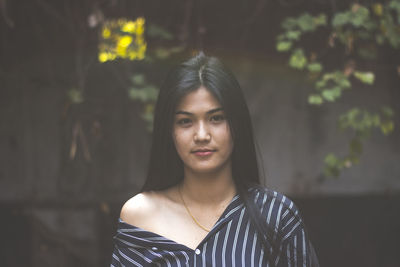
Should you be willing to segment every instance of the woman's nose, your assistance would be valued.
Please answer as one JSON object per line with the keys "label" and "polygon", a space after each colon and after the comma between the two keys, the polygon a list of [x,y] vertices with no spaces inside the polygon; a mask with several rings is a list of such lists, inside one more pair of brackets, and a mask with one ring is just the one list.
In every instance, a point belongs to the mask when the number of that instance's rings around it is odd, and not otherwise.
{"label": "woman's nose", "polygon": [[197,142],[206,141],[210,141],[211,139],[211,135],[208,128],[205,124],[206,123],[200,122],[197,128],[194,136],[194,140]]}

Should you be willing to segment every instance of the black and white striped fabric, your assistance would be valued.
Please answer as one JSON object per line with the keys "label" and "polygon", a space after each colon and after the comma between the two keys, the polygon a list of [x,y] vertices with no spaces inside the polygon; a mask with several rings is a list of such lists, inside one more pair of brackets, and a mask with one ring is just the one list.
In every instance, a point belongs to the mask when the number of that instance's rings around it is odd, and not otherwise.
{"label": "black and white striped fabric", "polygon": [[274,191],[251,188],[250,192],[267,223],[276,233],[275,237],[280,236],[280,253],[271,254],[272,249],[264,249],[254,226],[250,221],[249,215],[241,199],[238,195],[234,197],[212,229],[195,250],[152,232],[130,225],[119,219],[118,229],[114,239],[115,244],[111,266],[166,266],[170,267],[181,266],[223,266],[288,266],[292,267],[305,266],[313,266],[311,257],[313,250],[305,231],[303,222],[296,207],[292,201],[283,195]]}

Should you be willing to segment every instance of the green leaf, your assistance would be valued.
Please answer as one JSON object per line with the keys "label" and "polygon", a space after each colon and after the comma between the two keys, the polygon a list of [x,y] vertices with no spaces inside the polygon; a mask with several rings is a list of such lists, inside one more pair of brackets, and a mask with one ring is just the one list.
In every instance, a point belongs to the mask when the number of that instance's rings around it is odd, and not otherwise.
{"label": "green leaf", "polygon": [[307,13],[302,15],[298,18],[298,25],[302,31],[311,31],[315,30],[316,26],[316,25],[313,18],[310,14]]}
{"label": "green leaf", "polygon": [[353,128],[357,128],[357,124],[356,121],[359,116],[360,116],[361,112],[361,110],[357,108],[353,108],[348,111],[340,116],[339,119],[338,123],[339,125],[339,129],[343,130],[349,127]]}
{"label": "green leaf", "polygon": [[330,102],[332,102],[334,101],[341,96],[341,88],[339,87],[335,87],[331,89],[326,89],[322,91],[321,95],[322,95],[324,99]]}
{"label": "green leaf", "polygon": [[319,95],[313,94],[315,95],[310,95],[308,99],[309,104],[316,105],[321,105],[323,102],[323,100],[321,96]]}
{"label": "green leaf", "polygon": [[304,69],[307,63],[307,60],[302,49],[295,49],[297,50],[293,51],[289,61],[289,65],[294,68],[299,69]]}
{"label": "green leaf", "polygon": [[318,89],[320,89],[326,86],[326,84],[327,80],[321,79],[315,83],[315,87]]}
{"label": "green leaf", "polygon": [[394,122],[392,121],[387,121],[383,122],[380,126],[381,130],[384,135],[387,135],[393,132],[394,128]]}
{"label": "green leaf", "polygon": [[156,97],[157,99],[158,90],[156,87],[152,86],[146,86],[148,87],[140,88],[133,88],[129,89],[128,94],[130,98],[134,100],[138,100],[142,102],[155,101]]}
{"label": "green leaf", "polygon": [[392,47],[393,47],[396,49],[400,47],[400,38],[399,29],[399,25],[394,25],[394,23],[389,24],[391,25],[387,25],[386,34],[386,36],[388,40]]}
{"label": "green leaf", "polygon": [[287,51],[291,49],[292,43],[287,41],[282,41],[277,43],[277,47],[276,47],[278,51],[283,52],[283,51]]}
{"label": "green leaf", "polygon": [[75,88],[71,88],[71,89],[67,91],[67,95],[72,104],[79,104],[83,102],[84,102],[84,100],[83,96],[82,91]]}
{"label": "green leaf", "polygon": [[396,0],[392,0],[389,4],[389,8],[392,9],[396,10],[399,14],[400,12],[400,1]]}
{"label": "green leaf", "polygon": [[140,89],[134,88],[132,88],[128,90],[128,94],[131,99],[138,100],[142,100],[142,102],[145,97],[143,96],[144,94],[142,90]]}
{"label": "green leaf", "polygon": [[340,173],[340,171],[343,167],[343,160],[340,159],[336,157],[333,153],[330,153],[326,155],[324,159],[324,165],[325,163],[324,172],[325,176],[331,176],[338,177]]}
{"label": "green leaf", "polygon": [[354,74],[354,76],[362,82],[370,85],[374,83],[374,80],[375,76],[373,72],[364,72],[356,71],[352,74]]}
{"label": "green leaf", "polygon": [[319,26],[322,25],[326,25],[327,23],[327,18],[326,14],[319,14],[318,16],[314,17],[314,23]]}
{"label": "green leaf", "polygon": [[142,91],[143,89],[146,93],[146,101],[155,101],[157,99],[158,93],[158,88],[157,88],[153,86],[149,85],[149,86],[143,88]]}
{"label": "green leaf", "polygon": [[320,80],[317,81],[315,85],[317,90],[318,89],[322,89],[326,87],[327,86],[331,86],[340,87],[340,90],[351,87],[351,84],[349,80],[345,74],[344,76],[344,73],[340,71],[334,71],[336,72],[325,73]]}
{"label": "green leaf", "polygon": [[339,86],[343,88],[349,88],[351,87],[351,83],[348,79],[343,73],[339,72],[336,77],[336,81]]}
{"label": "green leaf", "polygon": [[347,12],[336,13],[333,18],[332,21],[332,26],[337,27],[343,26],[343,25],[348,23],[350,19],[351,13],[347,11]]}
{"label": "green leaf", "polygon": [[329,166],[335,166],[339,163],[339,159],[333,154],[331,153],[327,155],[326,156],[324,160],[324,163],[328,165]]}
{"label": "green leaf", "polygon": [[359,6],[355,12],[353,12],[353,16],[351,16],[351,22],[355,27],[359,27],[364,25],[363,24],[369,19],[369,9],[363,6]]}
{"label": "green leaf", "polygon": [[320,63],[314,62],[315,63],[311,63],[307,65],[307,69],[311,72],[321,72],[322,70],[322,65]]}
{"label": "green leaf", "polygon": [[131,81],[137,86],[141,86],[145,84],[145,76],[142,74],[135,74],[131,77]]}
{"label": "green leaf", "polygon": [[301,31],[290,31],[286,32],[286,38],[290,40],[297,40],[299,39],[301,35]]}

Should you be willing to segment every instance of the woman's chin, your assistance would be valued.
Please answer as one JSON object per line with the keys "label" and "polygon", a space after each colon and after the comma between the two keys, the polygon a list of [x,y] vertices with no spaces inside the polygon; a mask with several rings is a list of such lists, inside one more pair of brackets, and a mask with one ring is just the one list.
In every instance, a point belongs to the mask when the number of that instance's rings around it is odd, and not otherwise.
{"label": "woman's chin", "polygon": [[227,171],[227,168],[230,168],[229,164],[218,165],[212,164],[197,164],[199,165],[189,167],[188,169],[192,174],[207,175],[213,175],[211,176],[218,174],[222,172]]}

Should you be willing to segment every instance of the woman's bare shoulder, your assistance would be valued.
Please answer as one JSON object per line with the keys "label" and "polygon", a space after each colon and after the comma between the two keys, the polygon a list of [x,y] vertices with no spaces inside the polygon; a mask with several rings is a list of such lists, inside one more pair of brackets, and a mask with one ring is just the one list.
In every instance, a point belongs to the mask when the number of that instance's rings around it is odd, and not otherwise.
{"label": "woman's bare shoulder", "polygon": [[158,197],[156,193],[152,191],[147,192],[143,192],[136,195],[131,198],[127,201],[126,201],[121,210],[120,217],[123,221],[135,226],[141,227],[142,224],[147,224],[149,217],[157,211],[157,201]]}
{"label": "woman's bare shoulder", "polygon": [[176,208],[177,199],[176,192],[176,187],[174,186],[167,189],[159,191],[153,191],[143,192],[138,194],[134,196],[126,202],[123,206],[121,210],[120,218],[125,222],[130,224],[141,228],[150,230],[157,227],[158,220],[167,214],[172,214]]}

